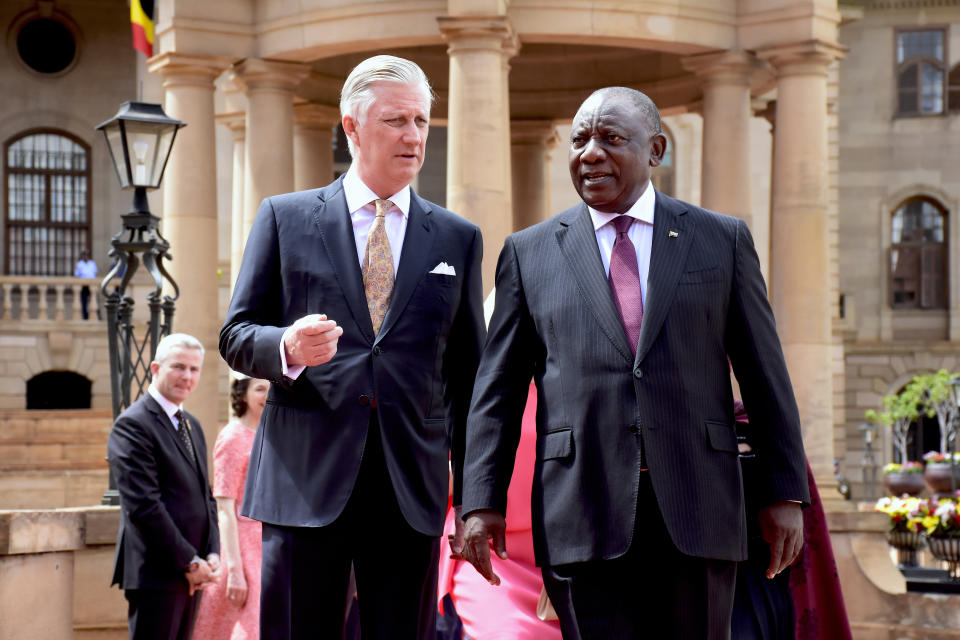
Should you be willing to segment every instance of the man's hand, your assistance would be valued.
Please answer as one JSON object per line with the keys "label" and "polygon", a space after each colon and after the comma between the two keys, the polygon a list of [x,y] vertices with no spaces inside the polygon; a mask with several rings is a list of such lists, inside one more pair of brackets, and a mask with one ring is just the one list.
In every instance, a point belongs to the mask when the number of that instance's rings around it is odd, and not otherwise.
{"label": "man's hand", "polygon": [[207,556],[207,562],[213,574],[218,575],[221,567],[221,561],[219,555],[216,553],[212,553]]}
{"label": "man's hand", "polygon": [[284,334],[283,339],[287,366],[316,366],[330,361],[336,355],[338,339],[344,331],[335,321],[327,319],[325,314],[314,314],[299,318]]}
{"label": "man's hand", "polygon": [[765,508],[758,515],[763,539],[770,544],[770,564],[766,572],[766,578],[771,579],[794,562],[798,556],[803,544],[803,521],[801,505],[797,503],[786,501],[781,501]]}
{"label": "man's hand", "polygon": [[470,514],[464,525],[462,557],[471,563],[480,574],[491,584],[496,586],[500,584],[500,578],[493,570],[490,558],[490,545],[501,559],[508,559],[505,543],[505,518],[500,513],[492,510],[480,510]]}
{"label": "man's hand", "polygon": [[239,608],[244,605],[248,594],[248,589],[242,566],[238,566],[235,568],[228,570],[226,580],[226,590],[228,601],[233,605]]}
{"label": "man's hand", "polygon": [[191,564],[190,570],[184,573],[189,585],[189,595],[193,596],[195,592],[202,589],[208,584],[216,581],[216,576],[210,567],[207,561],[201,559]]}
{"label": "man's hand", "polygon": [[453,559],[464,560],[462,553],[464,544],[464,524],[462,518],[462,506],[458,505],[454,507],[455,516],[454,521],[455,529],[454,533],[448,535],[448,540],[451,551],[450,557]]}

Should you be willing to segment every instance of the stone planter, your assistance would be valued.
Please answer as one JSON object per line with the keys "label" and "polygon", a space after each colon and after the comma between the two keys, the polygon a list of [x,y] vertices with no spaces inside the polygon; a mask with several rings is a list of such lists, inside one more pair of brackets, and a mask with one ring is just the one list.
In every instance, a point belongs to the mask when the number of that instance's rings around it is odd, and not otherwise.
{"label": "stone planter", "polygon": [[946,463],[927,463],[924,475],[924,479],[928,487],[935,498],[938,496],[947,496],[951,494],[951,470],[955,481],[955,486],[960,490],[960,465],[956,465],[952,466]]}
{"label": "stone planter", "polygon": [[924,480],[924,475],[920,473],[888,473],[883,476],[883,482],[889,493],[895,496],[901,496],[905,494],[912,496],[916,496],[923,491],[925,485]]}
{"label": "stone planter", "polygon": [[950,579],[954,581],[960,581],[960,536],[951,536],[947,537],[927,537],[927,543],[932,555],[936,558],[947,563]]}
{"label": "stone planter", "polygon": [[888,544],[892,547],[897,550],[897,561],[899,566],[908,567],[915,567],[918,565],[917,560],[917,551],[923,547],[924,543],[924,539],[920,534],[909,531],[897,531],[888,531],[887,536]]}

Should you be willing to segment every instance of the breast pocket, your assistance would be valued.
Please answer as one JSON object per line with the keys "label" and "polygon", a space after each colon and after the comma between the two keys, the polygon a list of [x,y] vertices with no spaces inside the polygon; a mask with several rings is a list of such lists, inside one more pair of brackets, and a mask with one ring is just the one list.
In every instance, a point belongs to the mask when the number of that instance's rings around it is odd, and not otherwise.
{"label": "breast pocket", "polygon": [[677,284],[697,284],[715,282],[719,282],[722,278],[722,272],[718,266],[701,269],[692,270],[682,273]]}

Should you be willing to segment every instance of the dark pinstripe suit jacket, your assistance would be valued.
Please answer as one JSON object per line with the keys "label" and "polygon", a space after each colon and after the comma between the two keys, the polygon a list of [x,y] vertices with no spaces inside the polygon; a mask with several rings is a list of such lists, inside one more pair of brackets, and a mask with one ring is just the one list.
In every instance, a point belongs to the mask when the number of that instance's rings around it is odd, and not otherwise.
{"label": "dark pinstripe suit jacket", "polygon": [[798,412],[750,232],[741,220],[711,212],[657,193],[645,313],[636,358],[632,355],[605,276],[589,211],[582,204],[507,238],[497,266],[496,303],[475,387],[469,420],[463,496],[464,513],[487,507],[504,512],[529,379],[533,376],[538,390],[538,437],[532,501],[535,550],[539,565],[554,565],[617,557],[629,549],[636,515],[639,476],[644,453],[661,512],[676,546],[687,555],[733,560],[746,558],[746,529],[734,424],[728,354],[753,425],[764,486],[759,488],[767,504],[784,499],[809,500]]}

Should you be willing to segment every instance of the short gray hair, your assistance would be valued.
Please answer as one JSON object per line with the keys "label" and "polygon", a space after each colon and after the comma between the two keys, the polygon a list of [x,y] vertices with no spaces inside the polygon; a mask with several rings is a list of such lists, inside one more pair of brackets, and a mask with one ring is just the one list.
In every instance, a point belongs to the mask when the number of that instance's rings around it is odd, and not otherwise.
{"label": "short gray hair", "polygon": [[633,88],[618,86],[612,86],[599,89],[595,91],[592,95],[600,94],[625,100],[633,105],[637,110],[641,112],[646,119],[651,129],[651,135],[661,134],[663,130],[659,111],[654,102],[645,94]]}
{"label": "short gray hair", "polygon": [[161,365],[167,357],[168,358],[173,350],[179,348],[200,350],[201,358],[204,354],[204,348],[201,342],[193,336],[183,333],[172,333],[161,339],[157,347],[156,353],[153,361]]}
{"label": "short gray hair", "polygon": [[[386,82],[416,87],[422,94],[429,113],[434,97],[434,93],[425,74],[417,64],[409,60],[389,55],[377,55],[360,62],[348,75],[341,92],[340,106],[341,116],[349,116],[355,119],[358,125],[362,125],[368,110],[376,98],[373,87],[377,83]],[[352,157],[355,156],[352,140],[347,136],[348,148]]]}

